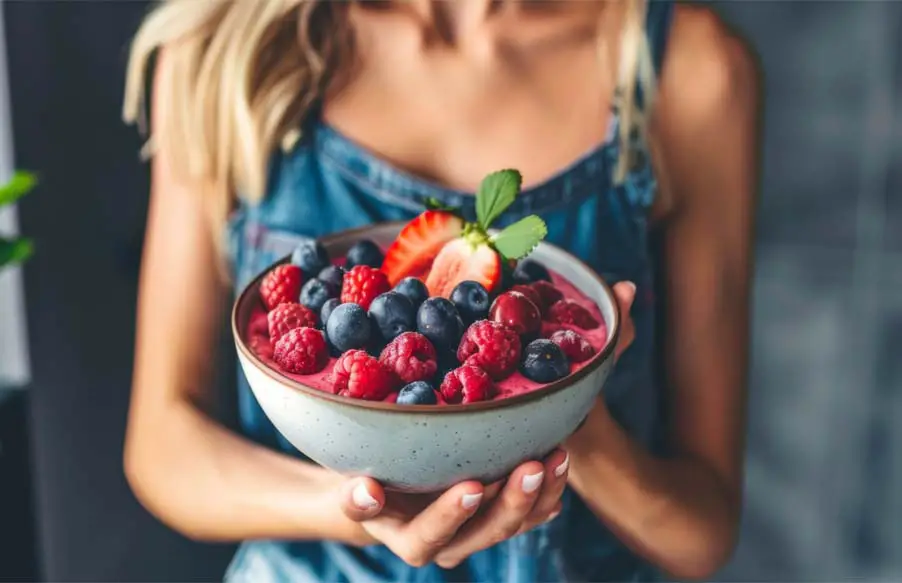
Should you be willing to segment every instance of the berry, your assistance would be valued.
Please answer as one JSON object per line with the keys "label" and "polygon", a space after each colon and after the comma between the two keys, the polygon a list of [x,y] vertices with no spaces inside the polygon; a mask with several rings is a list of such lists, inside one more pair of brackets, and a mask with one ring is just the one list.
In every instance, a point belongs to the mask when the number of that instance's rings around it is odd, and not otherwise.
{"label": "berry", "polygon": [[471,325],[462,339],[457,352],[457,358],[461,363],[480,367],[495,380],[500,380],[512,374],[517,367],[520,358],[521,346],[520,338],[514,330],[496,322],[481,320]]}
{"label": "berry", "polygon": [[520,284],[528,284],[542,280],[551,282],[551,278],[550,274],[546,268],[537,262],[532,260],[527,259],[519,262],[518,266],[514,271],[513,275],[515,283]]}
{"label": "berry", "polygon": [[582,362],[592,357],[596,352],[593,346],[581,335],[573,330],[564,329],[553,333],[550,337],[551,341],[558,345],[571,362]]}
{"label": "berry", "polygon": [[383,254],[379,247],[371,240],[361,240],[354,244],[348,251],[346,255],[346,267],[351,270],[353,267],[362,265],[374,268],[380,268],[383,262]]}
{"label": "berry", "polygon": [[429,296],[428,290],[422,280],[414,277],[406,277],[396,284],[393,290],[407,297],[412,303],[415,308],[418,308]]}
{"label": "berry", "polygon": [[498,296],[493,303],[489,312],[489,319],[513,329],[523,337],[533,337],[541,331],[541,316],[538,308],[527,296],[515,291],[510,291]]}
{"label": "berry", "polygon": [[309,279],[301,289],[299,303],[311,309],[318,314],[327,300],[335,298],[339,295],[339,288],[335,287],[331,284],[318,279]]}
{"label": "berry", "polygon": [[423,381],[415,381],[403,387],[398,394],[396,402],[403,405],[436,405],[438,401],[436,394],[431,385]]}
{"label": "berry", "polygon": [[446,243],[455,239],[463,232],[464,221],[453,213],[435,210],[427,210],[410,221],[401,231],[386,253],[382,266],[391,284],[397,284],[406,277],[426,271],[438,253]]}
{"label": "berry", "polygon": [[270,341],[274,344],[283,336],[293,329],[305,327],[315,327],[317,322],[315,313],[305,306],[293,302],[280,304],[267,314],[268,329]]}
{"label": "berry", "polygon": [[274,360],[284,371],[296,374],[312,374],[320,371],[325,367],[329,359],[328,349],[322,332],[310,327],[294,328],[276,342],[274,352]]}
{"label": "berry", "polygon": [[332,312],[337,306],[341,305],[341,301],[337,298],[331,298],[324,303],[319,313],[320,318],[319,320],[322,328],[325,329],[327,323]]}
{"label": "berry", "polygon": [[311,239],[300,242],[291,255],[291,263],[298,266],[309,279],[313,277],[330,264],[330,259],[328,253],[320,242]]}
{"label": "berry", "polygon": [[520,371],[527,378],[538,383],[549,383],[565,377],[570,373],[570,365],[562,348],[550,340],[534,340],[528,344],[523,352],[523,361],[520,365]]}
{"label": "berry", "polygon": [[439,352],[453,352],[456,348],[464,331],[464,324],[455,307],[449,300],[442,298],[428,298],[420,307],[417,313],[417,331],[428,339]]}
{"label": "berry", "polygon": [[383,342],[389,342],[403,333],[412,331],[416,329],[416,309],[407,297],[396,292],[387,292],[375,298],[370,305],[369,314],[372,321],[376,327],[376,331]]}
{"label": "berry", "polygon": [[472,281],[464,281],[457,285],[451,292],[450,299],[454,304],[465,323],[468,324],[487,317],[490,301],[489,293],[480,283]]}
{"label": "berry", "polygon": [[455,287],[463,281],[474,281],[482,284],[485,289],[491,291],[497,287],[501,279],[501,259],[497,252],[485,242],[475,243],[463,238],[458,238],[445,244],[434,260],[427,279],[426,284],[431,296],[448,297]]}
{"label": "berry", "polygon": [[267,309],[271,310],[281,303],[294,302],[298,299],[301,287],[302,275],[300,268],[294,265],[285,264],[277,266],[265,275],[260,285],[260,295]]}
{"label": "berry", "polygon": [[272,359],[273,355],[273,349],[271,341],[267,335],[256,334],[251,336],[248,342],[248,345],[252,352],[260,358],[265,360]]}
{"label": "berry", "polygon": [[488,400],[494,395],[495,387],[491,378],[485,371],[475,366],[465,365],[449,372],[441,383],[440,392],[445,401],[449,403],[471,403]]}
{"label": "berry", "polygon": [[388,396],[397,387],[398,381],[394,374],[382,365],[379,361],[362,350],[350,350],[339,357],[334,366],[332,374],[333,387],[336,394],[360,399],[373,400],[381,400]]}
{"label": "berry", "polygon": [[518,284],[511,287],[510,291],[514,291],[523,294],[541,310],[543,303],[542,298],[536,290],[528,285]]}
{"label": "berry", "polygon": [[317,276],[317,279],[329,283],[340,290],[343,285],[343,279],[345,271],[342,267],[334,265],[330,265],[321,270]]}
{"label": "berry", "polygon": [[343,352],[354,349],[361,349],[366,347],[370,341],[371,335],[371,323],[366,311],[359,304],[349,303],[343,303],[333,309],[326,324],[326,333],[331,343],[339,352]]}
{"label": "berry", "polygon": [[357,303],[365,309],[369,309],[371,302],[379,295],[389,291],[390,287],[386,277],[380,270],[364,265],[359,265],[354,267],[344,275],[341,297],[342,303]]}
{"label": "berry", "polygon": [[565,324],[573,325],[586,330],[598,328],[600,324],[590,312],[584,307],[575,301],[567,299],[563,299],[552,304],[548,310],[547,316],[550,321]]}
{"label": "berry", "polygon": [[539,296],[540,300],[537,304],[540,309],[544,313],[550,306],[564,298],[564,294],[552,284],[544,280],[540,280],[532,283],[528,286]]}
{"label": "berry", "polygon": [[429,379],[437,372],[437,355],[435,349],[428,339],[422,335],[414,332],[405,332],[396,338],[386,346],[379,357],[380,362],[395,373],[405,383]]}

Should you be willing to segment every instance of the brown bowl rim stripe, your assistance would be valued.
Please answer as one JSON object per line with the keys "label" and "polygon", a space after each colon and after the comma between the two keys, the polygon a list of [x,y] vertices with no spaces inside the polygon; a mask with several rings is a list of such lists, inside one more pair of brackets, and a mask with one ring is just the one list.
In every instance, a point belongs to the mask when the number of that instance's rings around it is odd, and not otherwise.
{"label": "brown bowl rim stripe", "polygon": [[[259,282],[273,266],[285,263],[290,259],[290,254],[269,266],[244,287],[234,302],[231,317],[231,327],[236,346],[243,356],[274,381],[312,397],[351,407],[397,413],[449,414],[496,410],[540,399],[572,386],[598,368],[614,351],[620,335],[620,309],[612,288],[590,267],[583,261],[553,244],[542,243],[564,252],[588,273],[605,291],[613,305],[613,324],[609,343],[585,365],[574,373],[535,390],[502,399],[466,404],[428,405],[402,405],[380,401],[371,401],[332,394],[303,384],[273,369],[257,357],[247,346],[245,340],[239,332],[238,317],[239,307],[249,300],[250,291],[259,289]],[[374,224],[344,231],[320,238],[321,243],[328,245],[338,239],[345,239],[357,233],[363,234],[371,230]],[[385,222],[377,225],[388,226],[395,224],[400,228],[405,222]]]}

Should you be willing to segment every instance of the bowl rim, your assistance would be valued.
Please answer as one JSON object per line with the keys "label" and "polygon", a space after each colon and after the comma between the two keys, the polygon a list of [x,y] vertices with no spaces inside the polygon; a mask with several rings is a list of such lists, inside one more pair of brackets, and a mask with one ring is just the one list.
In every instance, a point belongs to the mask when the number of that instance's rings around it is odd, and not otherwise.
{"label": "bowl rim", "polygon": [[[290,258],[290,254],[271,264],[248,282],[236,297],[231,312],[231,328],[236,347],[243,357],[273,381],[312,397],[351,407],[395,413],[452,414],[495,410],[525,403],[543,398],[570,387],[596,370],[612,355],[620,336],[620,309],[611,286],[600,277],[597,272],[580,259],[567,251],[551,243],[543,242],[540,245],[553,247],[566,254],[589,274],[594,281],[599,284],[613,306],[613,321],[611,325],[610,339],[602,350],[597,353],[584,365],[574,373],[535,390],[506,398],[465,404],[427,405],[401,405],[391,402],[364,400],[333,394],[303,384],[273,369],[260,359],[247,345],[244,338],[239,334],[238,317],[239,307],[249,300],[249,291],[258,289],[260,282],[273,266],[286,263]],[[341,231],[319,238],[320,242],[326,245],[356,234],[363,235],[378,225],[384,227],[395,225],[403,227],[405,221],[387,221]]]}

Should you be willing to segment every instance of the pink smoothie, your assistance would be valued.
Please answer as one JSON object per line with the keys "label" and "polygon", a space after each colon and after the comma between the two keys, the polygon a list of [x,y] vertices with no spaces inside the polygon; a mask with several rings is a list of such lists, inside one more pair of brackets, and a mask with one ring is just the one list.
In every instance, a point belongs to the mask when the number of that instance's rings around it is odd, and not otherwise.
{"label": "pink smoothie", "polygon": [[[282,371],[272,358],[272,347],[269,341],[267,315],[263,305],[259,304],[253,309],[247,331],[247,342],[250,349],[272,369],[289,378],[310,387],[332,393],[331,372],[336,359],[332,358],[321,372],[310,375],[297,375]],[[599,353],[607,343],[607,329],[600,310],[596,305],[569,282],[556,273],[551,271],[553,283],[563,294],[565,298],[575,301],[585,307],[601,325],[597,329],[587,330],[547,322],[543,323],[543,337],[547,337],[556,330],[563,328],[570,328],[581,334]],[[498,391],[494,399],[502,399],[534,390],[545,385],[529,380],[517,371],[509,377],[496,383]],[[589,360],[580,363],[571,363],[571,374],[588,364]],[[395,393],[385,400],[392,401],[397,397]]]}

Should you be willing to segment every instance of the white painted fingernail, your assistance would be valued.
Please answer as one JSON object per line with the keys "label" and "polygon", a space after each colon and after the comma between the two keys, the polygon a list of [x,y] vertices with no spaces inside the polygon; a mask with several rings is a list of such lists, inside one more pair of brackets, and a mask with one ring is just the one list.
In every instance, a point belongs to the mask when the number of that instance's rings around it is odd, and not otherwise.
{"label": "white painted fingernail", "polygon": [[544,476],[544,472],[540,472],[536,474],[523,476],[521,487],[525,493],[530,494],[536,491],[540,486]]}
{"label": "white painted fingernail", "polygon": [[549,523],[556,519],[560,514],[560,511],[556,511],[549,515],[550,516],[546,519],[546,523]]}
{"label": "white painted fingernail", "polygon": [[362,483],[355,487],[352,493],[352,499],[355,506],[363,510],[369,510],[379,505],[377,500],[370,494],[365,485]]}
{"label": "white painted fingernail", "polygon": [[471,510],[479,505],[483,497],[483,493],[478,493],[474,494],[466,494],[461,497],[461,504],[463,508],[467,510]]}
{"label": "white painted fingernail", "polygon": [[555,476],[559,478],[563,476],[567,471],[569,467],[569,454],[567,454],[564,460],[560,465],[555,468],[554,472]]}
{"label": "white painted fingernail", "polygon": [[631,289],[634,295],[635,295],[637,288],[636,284],[634,282],[630,281],[623,281],[622,283],[627,286]]}

